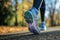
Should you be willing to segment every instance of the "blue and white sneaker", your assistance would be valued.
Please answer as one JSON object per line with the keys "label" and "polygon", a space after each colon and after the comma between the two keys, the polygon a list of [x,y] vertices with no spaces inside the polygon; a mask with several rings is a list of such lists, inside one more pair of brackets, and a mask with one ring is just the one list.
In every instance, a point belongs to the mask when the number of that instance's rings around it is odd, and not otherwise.
{"label": "blue and white sneaker", "polygon": [[40,30],[46,31],[46,27],[45,22],[42,22],[40,28]]}
{"label": "blue and white sneaker", "polygon": [[38,10],[34,7],[24,13],[24,17],[26,21],[28,24],[30,32],[34,33],[35,34],[39,34],[40,32],[40,30],[38,26],[38,20],[37,22],[38,18]]}

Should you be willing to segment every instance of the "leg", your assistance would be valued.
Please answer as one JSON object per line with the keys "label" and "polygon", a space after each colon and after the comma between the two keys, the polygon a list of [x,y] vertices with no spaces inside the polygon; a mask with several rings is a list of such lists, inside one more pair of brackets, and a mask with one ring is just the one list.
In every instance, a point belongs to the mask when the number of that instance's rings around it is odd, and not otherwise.
{"label": "leg", "polygon": [[34,0],[33,4],[33,8],[34,6],[37,10],[39,8],[41,1],[42,0]]}
{"label": "leg", "polygon": [[40,28],[39,30],[37,23],[39,22],[37,21],[38,19],[37,15],[38,17],[37,13],[38,15],[38,9],[40,5],[41,0],[34,0],[33,5],[33,7],[24,13],[24,17],[26,21],[28,24],[28,25],[30,32],[34,33],[35,34],[39,34],[40,32]]}
{"label": "leg", "polygon": [[42,30],[46,30],[45,21],[44,22],[45,12],[45,1],[43,0],[43,1],[42,5],[40,9],[41,15],[41,27],[40,25],[41,29]]}
{"label": "leg", "polygon": [[40,9],[41,15],[41,21],[43,22],[44,21],[45,11],[45,1],[43,0],[43,1],[42,5]]}

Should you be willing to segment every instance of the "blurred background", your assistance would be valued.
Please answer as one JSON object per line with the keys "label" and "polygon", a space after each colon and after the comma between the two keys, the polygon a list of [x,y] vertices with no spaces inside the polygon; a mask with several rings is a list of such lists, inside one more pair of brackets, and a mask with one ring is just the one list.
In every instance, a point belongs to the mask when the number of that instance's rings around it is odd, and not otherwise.
{"label": "blurred background", "polygon": [[[25,21],[24,17],[23,16],[25,11],[29,10],[32,6],[33,4],[33,0],[0,0],[0,25],[3,26],[9,26],[9,27],[13,26],[26,27],[28,26],[26,22]],[[60,0],[45,0],[46,5],[45,16],[46,25],[47,27],[51,27],[60,26]],[[38,15],[40,18],[40,11]],[[40,19],[37,21],[41,22],[41,19]],[[38,2],[37,1],[37,3],[38,3]]]}
{"label": "blurred background", "polygon": [[32,7],[33,0],[0,0],[0,25],[4,25],[15,26],[26,26],[26,22],[24,21],[24,17],[23,16],[24,12],[28,10],[28,9]]}
{"label": "blurred background", "polygon": [[[15,26],[15,25],[20,26],[27,26],[27,22],[26,24],[25,20],[23,16],[24,12],[31,8],[33,4],[33,0],[0,0],[0,25],[4,25]],[[59,15],[60,17],[60,0],[45,0],[46,6],[45,17],[46,25],[49,26],[59,26],[60,24],[60,20],[59,22],[60,18]],[[39,16],[41,15],[39,14],[38,14]],[[40,12],[39,11],[39,13],[40,13]],[[39,20],[40,22],[40,19]]]}

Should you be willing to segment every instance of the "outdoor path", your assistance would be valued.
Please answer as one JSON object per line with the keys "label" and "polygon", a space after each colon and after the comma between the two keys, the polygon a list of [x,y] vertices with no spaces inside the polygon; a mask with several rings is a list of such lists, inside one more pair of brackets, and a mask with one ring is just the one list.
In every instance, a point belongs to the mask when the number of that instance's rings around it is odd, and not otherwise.
{"label": "outdoor path", "polygon": [[12,34],[8,35],[10,34],[6,35],[0,35],[0,40],[60,40],[60,28],[56,28],[52,27],[53,28],[47,28],[47,31],[41,31],[39,35],[35,35],[28,31],[23,33]]}

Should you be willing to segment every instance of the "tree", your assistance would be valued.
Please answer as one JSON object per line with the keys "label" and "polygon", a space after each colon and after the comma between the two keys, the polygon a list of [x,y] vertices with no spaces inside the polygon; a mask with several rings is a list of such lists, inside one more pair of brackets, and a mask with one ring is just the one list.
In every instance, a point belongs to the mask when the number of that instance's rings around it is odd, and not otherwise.
{"label": "tree", "polygon": [[53,3],[52,0],[50,0],[50,8],[49,6],[50,18],[51,18],[50,23],[51,26],[55,26],[56,25],[54,21],[54,17],[55,11],[55,9],[56,11],[55,6],[57,2],[57,0],[53,0],[55,1]]}
{"label": "tree", "polygon": [[17,20],[17,12],[16,14],[17,10],[17,6],[18,2],[19,1],[15,0],[16,3],[15,8],[15,21],[16,19],[15,23],[16,27],[18,25]]}
{"label": "tree", "polygon": [[11,2],[10,0],[3,0],[1,1],[0,2],[0,9],[1,7],[0,12],[0,25],[8,25],[8,20],[10,20],[12,16],[13,12],[12,13]]}

